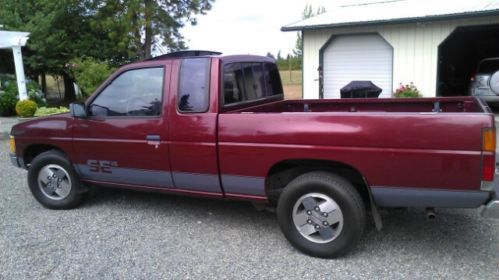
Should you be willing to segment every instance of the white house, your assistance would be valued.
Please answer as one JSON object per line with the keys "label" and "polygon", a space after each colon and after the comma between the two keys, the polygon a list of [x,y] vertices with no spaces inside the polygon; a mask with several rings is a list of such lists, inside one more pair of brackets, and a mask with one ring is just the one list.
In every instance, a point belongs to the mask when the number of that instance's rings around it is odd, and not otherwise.
{"label": "white house", "polygon": [[[282,31],[301,31],[303,40],[303,97],[307,99],[326,98],[339,98],[341,88],[353,80],[370,80],[383,90],[380,97],[390,97],[400,83],[414,83],[425,97],[461,95],[467,95],[469,82],[480,60],[487,57],[499,57],[499,0],[476,0],[458,1],[436,0],[385,0],[379,2],[340,6],[329,9],[326,13],[282,27]],[[319,65],[323,70],[323,82],[319,78]],[[324,93],[320,93],[320,83]]]}

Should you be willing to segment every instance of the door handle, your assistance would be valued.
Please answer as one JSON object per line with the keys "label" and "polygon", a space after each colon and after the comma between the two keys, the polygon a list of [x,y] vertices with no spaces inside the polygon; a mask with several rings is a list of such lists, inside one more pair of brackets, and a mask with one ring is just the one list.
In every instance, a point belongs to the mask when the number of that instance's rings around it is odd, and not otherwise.
{"label": "door handle", "polygon": [[146,138],[147,144],[155,146],[156,150],[159,146],[160,144],[160,136],[158,135],[147,135]]}

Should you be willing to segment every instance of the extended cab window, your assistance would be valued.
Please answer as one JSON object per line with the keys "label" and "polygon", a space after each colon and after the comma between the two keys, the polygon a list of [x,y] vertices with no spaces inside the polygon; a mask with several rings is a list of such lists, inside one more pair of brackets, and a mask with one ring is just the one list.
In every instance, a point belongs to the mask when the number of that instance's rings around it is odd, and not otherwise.
{"label": "extended cab window", "polygon": [[232,63],[224,65],[224,79],[223,83],[224,89],[224,105],[228,105],[246,101],[258,100],[259,99],[276,95],[281,95],[283,92],[279,73],[275,64],[269,63]]}
{"label": "extended cab window", "polygon": [[89,107],[89,115],[94,116],[159,116],[161,112],[162,95],[164,71],[163,68],[144,68],[126,71],[112,81],[93,101]]}
{"label": "extended cab window", "polygon": [[177,102],[178,110],[181,112],[203,112],[207,111],[209,103],[209,86],[210,64],[210,58],[192,58],[183,60],[180,70],[180,75]]}

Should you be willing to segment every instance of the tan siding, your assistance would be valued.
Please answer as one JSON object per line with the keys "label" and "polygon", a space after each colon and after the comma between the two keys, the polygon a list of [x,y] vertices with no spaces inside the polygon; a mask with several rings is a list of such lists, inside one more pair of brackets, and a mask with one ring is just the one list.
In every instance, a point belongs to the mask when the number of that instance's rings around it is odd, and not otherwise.
{"label": "tan siding", "polygon": [[484,17],[482,18],[475,18],[436,22],[389,25],[314,30],[304,31],[304,98],[318,98],[319,85],[317,80],[318,76],[317,69],[319,65],[319,49],[334,35],[364,33],[378,33],[390,43],[394,49],[393,86],[394,91],[400,83],[408,83],[412,81],[426,97],[436,96],[437,69],[438,59],[438,47],[450,34],[456,27],[490,24],[499,24],[499,17]]}

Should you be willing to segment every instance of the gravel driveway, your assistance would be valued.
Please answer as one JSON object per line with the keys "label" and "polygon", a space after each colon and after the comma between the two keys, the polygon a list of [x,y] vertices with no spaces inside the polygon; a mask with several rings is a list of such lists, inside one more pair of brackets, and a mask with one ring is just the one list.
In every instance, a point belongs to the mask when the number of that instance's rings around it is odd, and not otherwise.
{"label": "gravel driveway", "polygon": [[29,193],[26,181],[26,171],[12,167],[8,159],[6,141],[2,140],[0,144],[0,279],[80,279],[153,279],[157,278],[176,279],[300,279],[430,279],[499,279],[499,221],[482,219],[476,210],[437,210],[437,220],[426,221],[423,210],[396,210],[382,213],[385,229],[379,234],[370,223],[363,239],[353,252],[340,259],[326,260],[308,257],[298,252],[289,245],[280,231],[274,214],[255,211],[250,204],[242,202],[229,202],[98,188],[79,209],[64,211],[46,210]]}

